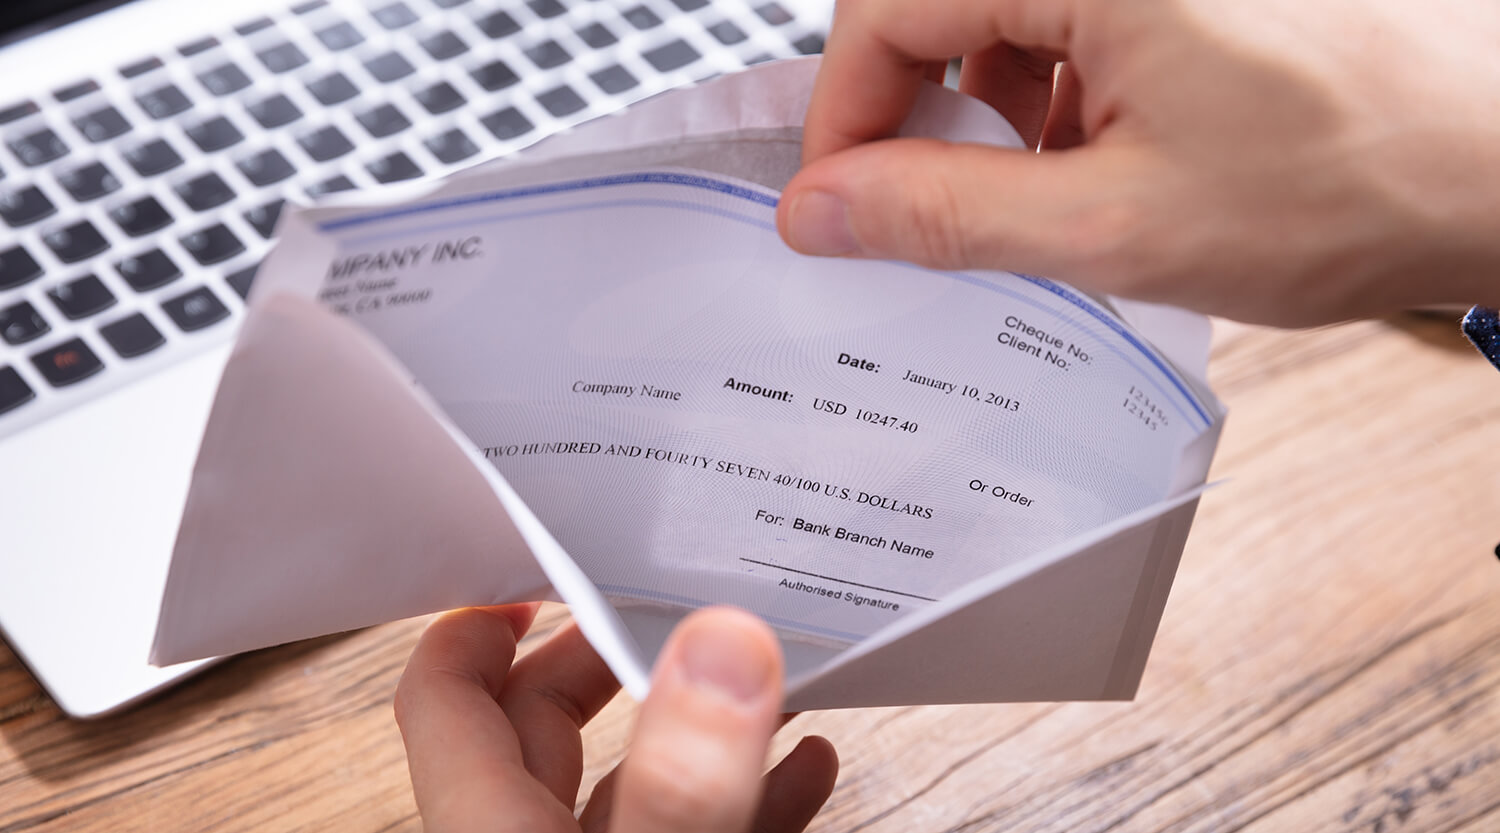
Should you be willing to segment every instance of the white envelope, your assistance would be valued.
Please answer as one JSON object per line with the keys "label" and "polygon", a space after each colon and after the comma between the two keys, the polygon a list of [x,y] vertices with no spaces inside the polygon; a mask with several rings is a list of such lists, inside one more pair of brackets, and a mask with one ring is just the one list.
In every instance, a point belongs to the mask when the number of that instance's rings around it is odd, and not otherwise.
{"label": "white envelope", "polygon": [[[529,504],[427,390],[439,381],[416,374],[354,317],[330,312],[328,272],[340,253],[328,229],[384,205],[392,217],[418,202],[478,200],[484,194],[631,170],[706,171],[749,187],[779,188],[791,176],[815,60],[772,64],[659,97],[541,143],[513,160],[493,163],[398,197],[293,212],[282,222],[279,245],[263,266],[207,427],[169,576],[152,661],[160,665],[243,651],[462,606],[557,598],[568,603],[588,638],[634,697],[645,696],[651,660],[690,605],[626,599],[600,589],[537,516],[558,517],[557,505]],[[1136,691],[1221,430],[1224,413],[1204,381],[1208,322],[1182,311],[1112,299],[1095,299],[1123,319],[1203,410],[1204,426],[1175,458],[1164,498],[1010,560],[852,639],[827,639],[779,628],[788,662],[788,709],[1011,701],[1129,699]],[[997,114],[971,99],[934,87],[926,91],[902,133],[1019,146],[1018,136]]]}

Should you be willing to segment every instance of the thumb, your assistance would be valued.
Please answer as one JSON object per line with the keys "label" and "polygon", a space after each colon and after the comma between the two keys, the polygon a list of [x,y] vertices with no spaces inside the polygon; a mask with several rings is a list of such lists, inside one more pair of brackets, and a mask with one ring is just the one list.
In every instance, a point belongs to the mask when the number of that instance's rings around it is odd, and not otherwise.
{"label": "thumb", "polygon": [[895,139],[859,145],[816,160],[795,176],[784,191],[776,218],[783,239],[803,254],[898,259],[942,269],[987,268],[1026,272],[1067,279],[1115,257],[1135,220],[1138,202],[1131,163],[1118,149],[1093,146],[1044,153],[924,139]]}
{"label": "thumb", "polygon": [[659,657],[650,694],[642,706],[629,755],[621,766],[611,829],[617,833],[730,833],[749,829],[760,799],[761,776],[771,737],[778,725],[783,673],[779,644],[770,629],[751,614],[728,608],[712,608],[693,613],[675,630]]}

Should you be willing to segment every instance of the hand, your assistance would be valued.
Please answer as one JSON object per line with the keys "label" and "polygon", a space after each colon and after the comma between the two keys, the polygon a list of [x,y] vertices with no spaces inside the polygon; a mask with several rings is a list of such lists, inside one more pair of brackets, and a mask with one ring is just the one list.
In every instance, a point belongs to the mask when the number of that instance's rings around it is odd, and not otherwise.
{"label": "hand", "polygon": [[579,819],[572,815],[582,774],[581,727],[614,696],[619,683],[571,623],[512,667],[518,637],[527,631],[537,610],[534,604],[460,610],[438,619],[420,639],[397,689],[395,709],[406,747],[416,800],[428,833],[598,831],[621,833],[727,833],[731,831],[802,831],[831,793],[839,762],[827,740],[809,736],[762,779],[761,773],[771,735],[779,725],[783,675],[779,644],[766,626],[748,613],[717,607],[692,614],[673,632],[656,665],[651,693],[640,709],[630,754],[618,768],[600,781]]}
{"label": "hand", "polygon": [[[1470,0],[1261,0],[850,0],[839,5],[806,120],[803,170],[785,189],[777,221],[788,243],[804,253],[905,259],[940,268],[997,268],[1044,275],[1094,290],[1166,302],[1249,321],[1299,326],[1383,313],[1424,303],[1500,301],[1500,4]],[[935,63],[962,55],[961,90],[1000,109],[1042,153],[911,139],[889,140]]]}

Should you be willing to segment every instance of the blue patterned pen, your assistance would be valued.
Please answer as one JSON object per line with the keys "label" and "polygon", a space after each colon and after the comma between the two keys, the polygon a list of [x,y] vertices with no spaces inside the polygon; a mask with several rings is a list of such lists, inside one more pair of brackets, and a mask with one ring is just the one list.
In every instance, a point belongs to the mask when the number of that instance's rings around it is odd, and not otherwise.
{"label": "blue patterned pen", "polygon": [[[1496,368],[1500,370],[1500,312],[1493,308],[1474,305],[1463,318],[1461,326],[1464,334],[1475,346]],[[1500,548],[1497,548],[1497,556],[1500,556]]]}

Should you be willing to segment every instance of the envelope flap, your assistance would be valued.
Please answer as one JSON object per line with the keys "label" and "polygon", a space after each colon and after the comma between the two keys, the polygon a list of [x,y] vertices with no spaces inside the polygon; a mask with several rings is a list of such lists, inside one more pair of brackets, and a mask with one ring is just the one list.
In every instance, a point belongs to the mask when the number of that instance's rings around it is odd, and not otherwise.
{"label": "envelope flap", "polygon": [[791,690],[787,710],[945,703],[973,703],[1131,699],[1136,691],[1196,509],[1199,489],[1186,496],[1163,503],[1092,535],[1059,557],[1042,556],[1030,565],[983,579],[979,592],[959,592],[948,605],[891,639],[877,634]]}
{"label": "envelope flap", "polygon": [[257,299],[256,313],[248,317],[223,378],[199,456],[170,571],[152,659],[163,664],[257,648],[449,608],[545,597],[550,585],[482,475],[428,409],[400,366],[363,331],[307,299],[283,293]]}

